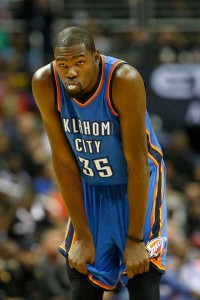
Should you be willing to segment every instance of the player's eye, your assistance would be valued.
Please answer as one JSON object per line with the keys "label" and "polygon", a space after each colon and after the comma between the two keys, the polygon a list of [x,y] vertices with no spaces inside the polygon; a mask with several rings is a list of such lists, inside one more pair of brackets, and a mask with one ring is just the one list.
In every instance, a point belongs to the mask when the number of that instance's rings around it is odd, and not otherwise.
{"label": "player's eye", "polygon": [[79,61],[78,60],[77,65],[83,65],[84,63],[84,61]]}
{"label": "player's eye", "polygon": [[66,67],[66,64],[65,63],[61,63],[60,62],[59,67]]}

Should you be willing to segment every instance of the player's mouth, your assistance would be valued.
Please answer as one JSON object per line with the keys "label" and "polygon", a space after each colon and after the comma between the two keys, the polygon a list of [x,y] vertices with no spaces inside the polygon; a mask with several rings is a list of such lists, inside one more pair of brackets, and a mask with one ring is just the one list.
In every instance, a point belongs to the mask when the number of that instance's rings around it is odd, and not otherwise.
{"label": "player's mouth", "polygon": [[78,89],[80,89],[80,84],[78,82],[74,81],[67,81],[65,85],[67,90],[70,91],[74,91]]}

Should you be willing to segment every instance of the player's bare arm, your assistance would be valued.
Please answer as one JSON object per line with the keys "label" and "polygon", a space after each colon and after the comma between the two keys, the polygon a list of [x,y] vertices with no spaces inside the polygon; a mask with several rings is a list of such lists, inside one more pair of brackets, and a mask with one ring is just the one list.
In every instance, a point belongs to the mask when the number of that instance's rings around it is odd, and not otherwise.
{"label": "player's bare arm", "polygon": [[52,155],[52,160],[55,172],[62,195],[66,205],[75,230],[77,241],[68,256],[69,262],[71,267],[76,268],[79,272],[87,274],[86,265],[87,261],[92,264],[94,262],[95,252],[92,236],[90,231],[88,225],[85,213],[83,200],[81,180],[80,174],[77,163],[72,152],[62,128],[59,114],[55,107],[54,96],[54,91],[50,69],[50,65],[47,65],[36,72],[33,77],[32,84],[32,88],[34,97],[41,114],[44,126],[46,130],[51,147]]}
{"label": "player's bare arm", "polygon": [[[120,126],[121,126],[123,147],[124,152],[127,163],[128,173],[128,190],[129,212],[129,222],[128,235],[132,236],[138,239],[143,239],[143,230],[145,219],[148,195],[149,171],[148,164],[145,117],[146,111],[146,100],[144,84],[140,74],[132,67],[128,65],[124,65],[117,71],[113,82],[112,93],[114,103],[119,112]],[[127,275],[130,277],[149,270],[149,260],[144,243],[136,243],[127,238],[126,241],[126,246],[124,254],[125,262],[127,269]]]}

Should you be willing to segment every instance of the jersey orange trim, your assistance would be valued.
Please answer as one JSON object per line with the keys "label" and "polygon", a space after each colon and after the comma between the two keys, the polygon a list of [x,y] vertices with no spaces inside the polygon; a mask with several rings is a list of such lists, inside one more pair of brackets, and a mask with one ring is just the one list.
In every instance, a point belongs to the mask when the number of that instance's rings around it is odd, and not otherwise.
{"label": "jersey orange trim", "polygon": [[161,198],[163,201],[164,197],[164,168],[162,164],[161,165],[161,181],[162,179],[161,184]]}
{"label": "jersey orange trim", "polygon": [[[166,269],[166,267],[162,265],[161,261],[162,257],[163,252],[159,257],[160,258],[150,258],[149,261],[153,264],[160,270],[165,271]],[[121,274],[126,275],[127,275],[127,272],[125,271]]]}
{"label": "jersey orange trim", "polygon": [[71,222],[70,218],[69,217],[67,224],[65,235],[65,239],[67,237],[69,229]]}
{"label": "jersey orange trim", "polygon": [[148,157],[152,160],[157,167],[159,167],[159,164],[155,158],[149,153],[148,152]]}
{"label": "jersey orange trim", "polygon": [[59,83],[57,70],[56,67],[56,63],[57,62],[53,61],[53,65],[54,75],[56,83],[57,95],[57,99],[58,111],[61,111],[61,95]]}
{"label": "jersey orange trim", "polygon": [[101,56],[102,60],[102,72],[100,81],[98,87],[95,92],[85,103],[81,103],[74,98],[72,98],[78,105],[82,107],[86,107],[89,104],[96,98],[100,91],[102,87],[104,81],[105,67],[105,60],[104,56]]}
{"label": "jersey orange trim", "polygon": [[110,95],[110,84],[112,76],[113,73],[116,67],[123,62],[125,61],[122,60],[118,60],[120,61],[115,62],[112,67],[109,73],[107,84],[106,92],[106,96],[107,102],[111,112],[112,112],[113,115],[118,116],[120,115],[114,110],[114,109],[111,102]]}
{"label": "jersey orange trim", "polygon": [[[62,243],[60,246],[59,244],[59,248],[63,249],[66,253],[67,252],[65,247]],[[64,243],[64,242],[63,241],[63,243]]]}
{"label": "jersey orange trim", "polygon": [[109,285],[104,284],[97,280],[93,278],[92,274],[88,273],[88,277],[90,281],[91,281],[95,284],[107,290],[113,290],[116,286],[117,285],[111,286],[107,286]]}
{"label": "jersey orange trim", "polygon": [[[163,251],[159,257],[155,258],[150,258],[151,263],[152,263],[159,269],[163,271],[165,271],[166,267],[162,265],[162,257],[165,250],[163,248]],[[162,232],[163,224],[163,206],[161,205],[159,209],[160,211],[160,220],[159,227],[160,229],[158,233],[158,237],[160,237]],[[155,210],[155,205],[154,206],[154,212]],[[155,204],[155,200],[154,199],[154,204]]]}
{"label": "jersey orange trim", "polygon": [[158,147],[153,144],[152,144],[150,136],[150,133],[148,129],[146,129],[146,133],[147,133],[149,137],[149,141],[152,148],[153,148],[158,152],[159,152],[162,157],[163,157],[163,153],[162,152]]}
{"label": "jersey orange trim", "polygon": [[[159,175],[159,165],[158,163],[151,154],[148,153],[148,157],[153,161],[157,168],[156,182],[154,191],[153,204],[151,219],[151,227],[152,229],[155,222],[155,211],[156,201],[158,189]],[[151,231],[151,236],[149,237],[152,237],[152,233]]]}
{"label": "jersey orange trim", "polygon": [[[164,168],[162,164],[160,166],[159,163],[151,156],[152,155],[148,153],[149,158],[154,162],[157,168],[156,183],[154,191],[153,204],[151,219],[151,225],[152,229],[155,222],[155,211],[156,201],[157,197],[159,180],[161,180],[161,202],[164,198]],[[159,208],[160,212],[160,218],[159,227],[160,229],[158,233],[158,236],[160,236],[162,230],[163,224],[163,207],[161,204]],[[151,238],[153,234],[151,231],[150,238]],[[160,175],[159,173],[161,173],[161,177]]]}
{"label": "jersey orange trim", "polygon": [[163,224],[163,206],[161,205],[159,209],[160,211],[160,222],[159,227],[160,229],[158,233],[159,238],[161,235]]}
{"label": "jersey orange trim", "polygon": [[70,253],[71,250],[73,245],[74,245],[77,239],[75,233],[76,232],[74,232],[72,240],[68,253]]}
{"label": "jersey orange trim", "polygon": [[159,260],[156,260],[155,258],[150,259],[151,263],[155,265],[158,269],[165,271],[166,269],[166,267],[162,265],[160,261],[158,261],[161,260],[162,256],[160,256],[159,259]]}

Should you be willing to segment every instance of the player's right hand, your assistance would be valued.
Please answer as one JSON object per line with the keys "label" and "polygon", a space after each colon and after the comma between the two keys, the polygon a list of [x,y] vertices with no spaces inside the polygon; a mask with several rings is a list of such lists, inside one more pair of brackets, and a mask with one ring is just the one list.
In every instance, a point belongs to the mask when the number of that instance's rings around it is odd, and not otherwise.
{"label": "player's right hand", "polygon": [[82,239],[78,239],[72,247],[68,255],[68,260],[70,268],[74,268],[79,272],[83,274],[87,274],[87,272],[86,263],[93,264],[95,260],[95,249],[94,244],[92,239],[88,239],[84,238]]}
{"label": "player's right hand", "polygon": [[141,274],[148,271],[149,269],[149,258],[148,253],[143,242],[139,243],[135,243],[127,239],[125,248],[124,253],[124,262],[126,266],[126,272],[128,277],[131,278],[136,275]]}

